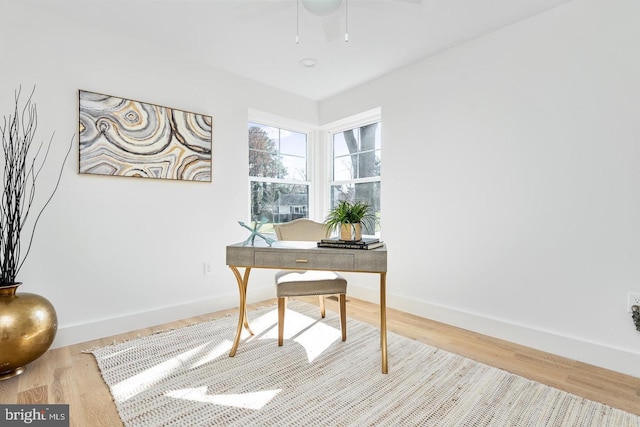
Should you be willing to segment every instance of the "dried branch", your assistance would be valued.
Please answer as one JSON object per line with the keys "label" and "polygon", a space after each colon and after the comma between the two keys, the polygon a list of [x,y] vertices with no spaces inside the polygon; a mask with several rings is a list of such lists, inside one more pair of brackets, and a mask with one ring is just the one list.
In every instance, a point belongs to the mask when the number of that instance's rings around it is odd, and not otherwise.
{"label": "dried branch", "polygon": [[[46,202],[40,210],[33,225],[30,238],[28,247],[24,257],[20,263],[16,271],[16,276],[18,272],[19,272],[31,249],[36,228],[42,214],[53,198],[59,186],[62,176],[64,168],[61,167],[55,186],[52,192]],[[64,166],[71,151],[75,137],[75,133],[71,139],[69,146],[64,158],[62,165]],[[35,189],[35,177],[33,183]]]}
{"label": "dried branch", "polygon": [[33,100],[35,85],[23,108],[20,109],[21,86],[15,93],[13,114],[3,117],[3,123],[0,127],[4,157],[4,166],[2,186],[2,194],[0,198],[0,285],[14,283],[17,275],[29,253],[33,242],[36,227],[43,212],[50,202],[58,189],[64,168],[73,144],[73,137],[61,166],[55,187],[38,213],[29,233],[29,242],[26,253],[22,257],[21,250],[21,239],[23,232],[27,232],[27,218],[34,207],[38,178],[47,162],[55,132],[43,152],[44,142],[33,145],[38,123],[37,107]]}

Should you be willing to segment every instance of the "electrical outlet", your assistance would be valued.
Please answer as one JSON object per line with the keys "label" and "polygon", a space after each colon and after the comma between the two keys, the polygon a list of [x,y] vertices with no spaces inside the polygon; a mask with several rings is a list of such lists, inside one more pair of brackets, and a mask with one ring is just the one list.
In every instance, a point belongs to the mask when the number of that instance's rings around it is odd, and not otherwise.
{"label": "electrical outlet", "polygon": [[213,274],[213,270],[212,263],[210,262],[204,262],[204,275],[211,275]]}
{"label": "electrical outlet", "polygon": [[634,305],[640,306],[640,293],[636,293],[630,292],[628,294],[628,298],[627,309],[630,314],[632,311],[631,307]]}

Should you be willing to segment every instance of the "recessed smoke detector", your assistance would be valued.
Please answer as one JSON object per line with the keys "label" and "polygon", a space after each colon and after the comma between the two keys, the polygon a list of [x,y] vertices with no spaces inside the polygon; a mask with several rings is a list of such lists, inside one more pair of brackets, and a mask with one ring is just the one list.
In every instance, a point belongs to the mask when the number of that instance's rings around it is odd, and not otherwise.
{"label": "recessed smoke detector", "polygon": [[316,59],[312,58],[304,58],[299,61],[300,66],[301,65],[307,68],[311,68],[316,66],[318,62]]}

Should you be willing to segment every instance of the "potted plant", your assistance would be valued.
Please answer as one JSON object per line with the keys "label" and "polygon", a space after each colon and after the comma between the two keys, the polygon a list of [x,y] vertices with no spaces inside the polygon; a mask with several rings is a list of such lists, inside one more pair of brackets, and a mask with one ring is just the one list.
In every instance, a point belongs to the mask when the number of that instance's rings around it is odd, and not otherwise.
{"label": "potted plant", "polygon": [[[2,334],[0,341],[0,380],[10,378],[23,372],[26,365],[44,354],[53,342],[57,329],[57,317],[54,308],[46,298],[36,294],[15,292],[21,283],[17,281],[17,276],[29,254],[38,220],[56,192],[73,142],[72,138],[53,189],[49,195],[43,199],[36,198],[36,182],[47,160],[53,140],[53,134],[47,145],[43,142],[33,144],[37,125],[37,108],[32,100],[35,86],[24,106],[20,107],[21,89],[16,90],[13,111],[0,122],[0,133],[4,157],[0,161],[3,167],[2,187],[0,197],[0,314],[0,330]],[[38,200],[43,200],[41,208],[36,210]]]}
{"label": "potted plant", "polygon": [[361,201],[351,202],[342,199],[334,208],[330,210],[324,221],[324,224],[329,233],[339,230],[341,240],[346,240],[357,241],[362,239],[362,224],[368,229],[373,228],[377,221],[375,214],[367,203]]}

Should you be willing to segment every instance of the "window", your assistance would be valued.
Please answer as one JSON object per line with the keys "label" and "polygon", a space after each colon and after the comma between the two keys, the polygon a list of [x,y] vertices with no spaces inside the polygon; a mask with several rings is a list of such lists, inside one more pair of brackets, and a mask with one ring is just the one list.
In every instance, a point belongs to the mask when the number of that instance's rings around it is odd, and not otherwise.
{"label": "window", "polygon": [[[251,202],[251,219],[259,221],[263,218],[267,219],[268,224],[288,222],[294,219],[308,217],[309,205],[308,152],[307,134],[252,122],[248,122],[250,192]],[[262,231],[269,232],[269,226],[263,226]]]}
{"label": "window", "polygon": [[[259,221],[266,217],[266,223],[260,231],[268,233],[273,231],[271,225],[275,223],[283,223],[299,218],[308,218],[318,221],[323,221],[328,211],[341,200],[363,201],[370,205],[379,220],[381,209],[381,109],[377,108],[320,127],[314,125],[285,118],[254,110],[249,110],[248,134],[250,202],[250,221]],[[380,227],[378,222],[374,229],[363,229],[365,235],[379,235]]]}
{"label": "window", "polygon": [[[370,205],[379,220],[380,216],[380,187],[381,181],[380,176],[381,154],[381,122],[377,121],[362,126],[332,133],[332,177],[330,185],[330,207],[333,208],[340,200],[357,201],[362,201]],[[376,224],[376,229],[363,229],[363,234],[375,235],[379,229],[379,224]]]}

